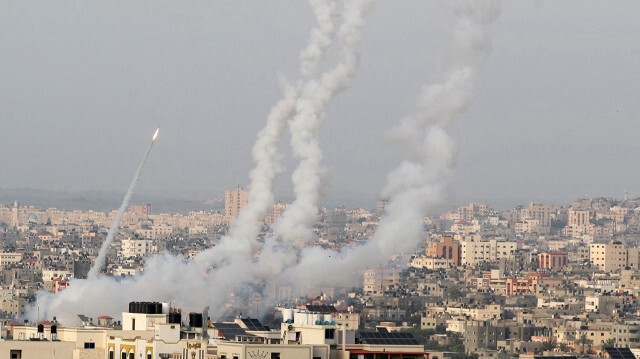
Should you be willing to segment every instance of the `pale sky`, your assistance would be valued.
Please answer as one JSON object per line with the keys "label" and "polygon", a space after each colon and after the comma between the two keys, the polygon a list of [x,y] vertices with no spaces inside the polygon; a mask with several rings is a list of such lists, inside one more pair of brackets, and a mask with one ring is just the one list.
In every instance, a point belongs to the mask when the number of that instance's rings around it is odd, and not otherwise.
{"label": "pale sky", "polygon": [[[124,193],[156,127],[162,127],[137,191],[174,196],[220,197],[223,190],[250,183],[247,176],[253,165],[250,150],[271,106],[281,97],[277,74],[297,77],[299,51],[304,47],[315,20],[306,1],[269,0],[181,1],[0,1],[0,187],[71,191],[104,190]],[[622,197],[626,188],[630,197],[640,197],[640,122],[640,23],[637,19],[640,8],[638,1],[503,1],[501,14],[491,30],[492,52],[480,63],[473,104],[450,131],[460,148],[452,191],[452,202],[485,201],[491,204],[525,203],[534,199],[557,205],[585,195]],[[328,175],[325,204],[371,207],[378,197],[387,173],[402,160],[402,152],[385,138],[385,132],[413,110],[418,90],[432,78],[440,53],[447,48],[447,26],[443,1],[407,0],[379,0],[364,28],[361,64],[352,87],[338,96],[329,107],[321,138]],[[288,138],[283,138],[282,147],[288,155],[287,172],[276,184],[278,198],[291,199],[290,171],[296,166],[288,151]]]}

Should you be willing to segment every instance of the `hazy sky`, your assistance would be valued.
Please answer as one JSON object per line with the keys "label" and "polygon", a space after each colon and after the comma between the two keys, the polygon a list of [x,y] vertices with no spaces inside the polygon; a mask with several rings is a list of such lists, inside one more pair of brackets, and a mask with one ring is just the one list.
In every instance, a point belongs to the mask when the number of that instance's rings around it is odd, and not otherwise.
{"label": "hazy sky", "polygon": [[[106,190],[124,193],[156,127],[162,127],[137,191],[180,196],[196,194],[203,198],[219,197],[224,189],[248,184],[248,173],[253,166],[250,150],[271,106],[281,97],[277,74],[295,78],[298,70],[298,56],[315,21],[306,1],[269,0],[181,1],[0,1],[0,188],[26,187],[69,191]],[[460,148],[452,195],[454,203],[478,200],[496,204],[539,200],[561,204],[585,195],[622,197],[626,188],[630,197],[640,196],[640,42],[639,1],[564,1],[502,1],[502,13],[492,29],[492,53],[481,63],[473,105],[451,130]],[[406,0],[379,0],[364,28],[361,65],[353,85],[330,105],[321,138],[329,177],[325,203],[370,206],[377,199],[387,173],[398,164],[403,154],[386,139],[385,132],[413,110],[418,90],[431,79],[447,40],[444,1]],[[289,174],[296,162],[288,159],[289,172],[277,181],[279,198],[291,198]]]}

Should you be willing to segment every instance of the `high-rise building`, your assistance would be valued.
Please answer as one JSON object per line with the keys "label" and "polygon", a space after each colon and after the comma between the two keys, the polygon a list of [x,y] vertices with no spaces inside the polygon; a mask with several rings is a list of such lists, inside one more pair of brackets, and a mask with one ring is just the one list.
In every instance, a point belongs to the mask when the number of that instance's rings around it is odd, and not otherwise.
{"label": "high-rise building", "polygon": [[241,210],[247,203],[246,191],[238,187],[238,189],[231,191],[226,191],[225,198],[225,216],[228,218],[236,218]]}
{"label": "high-rise building", "polygon": [[273,209],[265,218],[264,222],[267,224],[271,224],[275,223],[278,218],[283,214],[286,209],[288,205],[289,204],[282,202],[278,202],[273,204]]}
{"label": "high-rise building", "polygon": [[17,227],[19,224],[19,205],[17,201],[15,201],[13,205],[11,213],[12,213],[12,226]]}
{"label": "high-rise building", "polygon": [[128,208],[128,213],[132,214],[147,215],[151,215],[152,211],[151,204],[140,204],[138,205],[130,205]]}

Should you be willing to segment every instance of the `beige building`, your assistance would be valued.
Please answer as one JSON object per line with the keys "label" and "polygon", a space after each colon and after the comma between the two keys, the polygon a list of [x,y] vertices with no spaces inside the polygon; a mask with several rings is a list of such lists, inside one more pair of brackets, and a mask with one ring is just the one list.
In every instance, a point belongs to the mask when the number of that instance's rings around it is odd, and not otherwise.
{"label": "beige building", "polygon": [[147,215],[151,215],[152,213],[152,209],[151,204],[139,204],[135,205],[130,205],[128,208],[128,213],[132,214]]}
{"label": "beige building", "polygon": [[[45,359],[52,358],[76,358],[76,344],[72,342],[60,342],[38,341],[28,341],[24,340],[20,341],[0,341],[0,359],[22,359],[41,358]],[[93,357],[87,356],[82,358],[89,358],[104,359],[104,350],[101,354]]]}
{"label": "beige building", "polygon": [[21,262],[22,258],[22,254],[20,253],[0,253],[0,266],[4,266],[8,264]]}
{"label": "beige building", "polygon": [[537,220],[541,226],[546,227],[551,227],[551,217],[552,207],[538,202],[531,202],[528,207],[522,209],[521,212],[522,219],[526,219]]}
{"label": "beige building", "polygon": [[147,239],[155,239],[164,238],[170,235],[173,231],[173,226],[165,222],[154,223],[154,224],[150,226],[145,226],[139,229],[135,229],[135,233]]}
{"label": "beige building", "polygon": [[466,206],[461,206],[456,209],[457,214],[459,219],[470,221],[475,219],[479,216],[485,216],[489,214],[489,209],[487,205],[479,203],[471,203]]}
{"label": "beige building", "polygon": [[623,269],[620,275],[620,287],[630,290],[635,290],[640,289],[640,274],[637,270],[633,270]]}
{"label": "beige building", "polygon": [[381,296],[388,286],[398,281],[400,277],[399,274],[399,270],[395,269],[387,268],[379,268],[377,269],[373,269],[367,270],[363,272],[364,279],[363,283],[364,293],[367,295],[377,296]]}
{"label": "beige building", "polygon": [[451,226],[450,230],[455,233],[462,235],[466,235],[471,233],[475,233],[479,231],[481,227],[477,220],[472,221],[472,222],[464,220],[458,220]]}
{"label": "beige building", "polygon": [[515,233],[537,233],[541,234],[544,233],[548,233],[550,227],[546,227],[542,225],[538,219],[523,219],[515,223]]}
{"label": "beige building", "polygon": [[595,347],[599,347],[612,338],[612,331],[613,323],[590,323],[587,328],[583,328],[577,329],[576,334],[576,338],[579,338],[584,335],[587,338],[592,341],[592,345]]}
{"label": "beige building", "polygon": [[[58,328],[52,322],[41,322],[43,331],[39,332],[37,326],[19,326],[14,328],[13,339],[15,340],[0,342],[0,358],[22,359],[37,358],[72,358],[101,359],[105,358],[105,354],[107,331],[105,328]],[[48,341],[32,341],[36,339],[45,339]],[[4,354],[11,354],[5,358]]]}
{"label": "beige building", "polygon": [[450,259],[429,257],[427,256],[421,256],[415,258],[411,261],[410,266],[416,268],[426,268],[431,270],[442,269],[446,269],[455,266],[454,261]]}
{"label": "beige building", "polygon": [[334,320],[338,326],[343,326],[349,330],[357,330],[359,327],[361,318],[359,313],[353,312],[339,312],[333,315]]}
{"label": "beige building", "polygon": [[246,205],[247,201],[247,196],[246,191],[240,188],[232,191],[226,191],[225,196],[225,215],[227,219],[236,218],[242,208]]}
{"label": "beige building", "polygon": [[73,271],[68,270],[64,269],[43,269],[42,272],[42,278],[43,282],[50,281],[52,281],[57,278],[61,278],[65,280],[69,280],[73,278]]}
{"label": "beige building", "polygon": [[461,264],[474,265],[484,262],[488,262],[503,259],[514,259],[517,246],[517,242],[492,239],[488,241],[484,240],[477,240],[477,238],[472,237],[467,240],[461,241],[461,249],[460,253],[461,260]]}
{"label": "beige building", "polygon": [[590,261],[592,265],[596,265],[602,270],[606,272],[621,270],[627,268],[637,269],[639,262],[639,252],[638,248],[627,248],[620,242],[612,241],[608,243],[594,243],[590,245]]}
{"label": "beige building", "polygon": [[282,202],[278,202],[273,204],[273,208],[271,212],[266,216],[264,222],[267,224],[271,224],[275,223],[278,218],[283,214],[289,204]]}
{"label": "beige building", "polygon": [[28,299],[23,296],[15,296],[11,299],[3,300],[1,306],[2,311],[10,314],[15,317],[17,317],[25,313],[25,308],[29,303]]}
{"label": "beige building", "polygon": [[[303,311],[282,313],[289,319],[282,324],[280,330],[265,330],[258,321],[239,318],[233,323],[211,323],[208,327],[202,328],[202,317],[190,327],[180,326],[181,316],[179,311],[171,310],[167,303],[144,303],[132,302],[129,309],[134,312],[124,312],[122,319],[122,329],[107,326],[98,327],[85,323],[83,327],[63,328],[52,322],[42,322],[37,326],[12,326],[12,340],[0,341],[0,359],[50,358],[97,359],[256,359],[274,358],[285,359],[346,359],[356,356],[413,359],[425,357],[424,348],[409,334],[402,345],[396,340],[388,341],[396,336],[372,333],[360,334],[360,340],[356,342],[356,332],[332,320],[333,314],[322,314]],[[250,331],[247,322],[255,326]],[[243,328],[240,322],[247,324]]]}
{"label": "beige building", "polygon": [[316,358],[329,359],[329,346],[309,345],[264,344],[258,343],[225,342],[218,344],[218,359],[242,359],[265,358],[296,359],[314,359]]}
{"label": "beige building", "polygon": [[570,226],[576,227],[589,225],[592,222],[590,222],[592,211],[590,210],[586,210],[568,209],[568,221],[567,225]]}
{"label": "beige building", "polygon": [[484,241],[476,241],[472,239],[469,240],[461,241],[461,252],[460,250],[461,264],[474,265],[479,263],[491,261],[491,243]]}

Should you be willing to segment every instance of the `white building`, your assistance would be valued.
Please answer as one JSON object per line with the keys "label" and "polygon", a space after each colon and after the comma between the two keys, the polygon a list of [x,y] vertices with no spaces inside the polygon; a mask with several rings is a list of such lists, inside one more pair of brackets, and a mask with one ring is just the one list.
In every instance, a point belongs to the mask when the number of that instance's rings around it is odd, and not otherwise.
{"label": "white building", "polygon": [[154,245],[153,240],[147,239],[129,238],[127,239],[123,239],[121,245],[121,250],[119,256],[124,258],[137,257],[144,257],[149,254],[157,252],[157,246]]}

